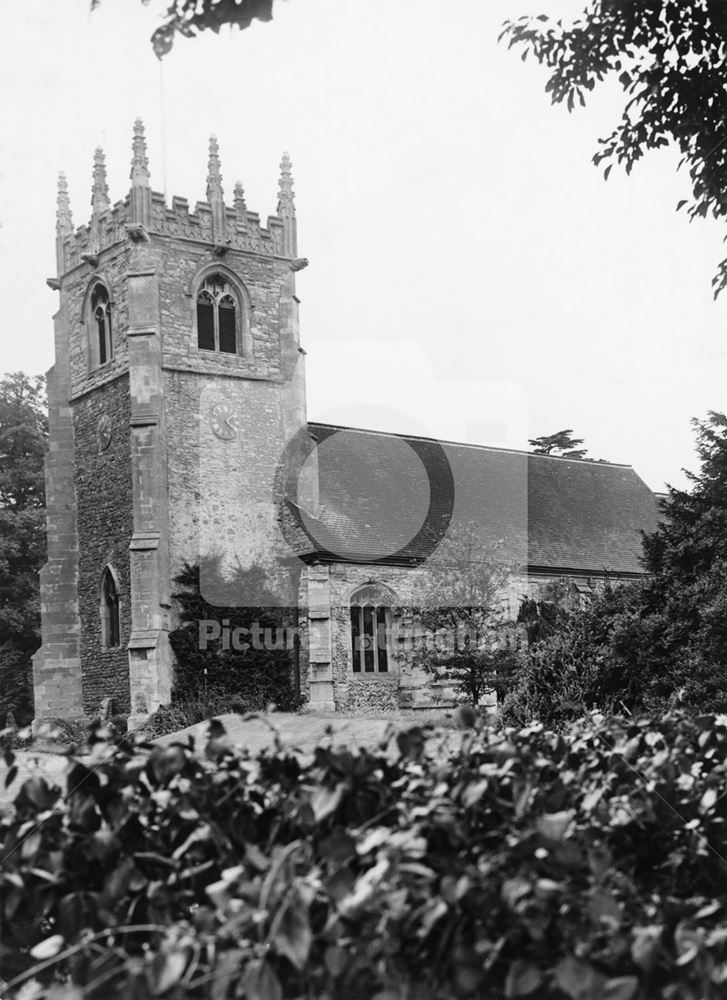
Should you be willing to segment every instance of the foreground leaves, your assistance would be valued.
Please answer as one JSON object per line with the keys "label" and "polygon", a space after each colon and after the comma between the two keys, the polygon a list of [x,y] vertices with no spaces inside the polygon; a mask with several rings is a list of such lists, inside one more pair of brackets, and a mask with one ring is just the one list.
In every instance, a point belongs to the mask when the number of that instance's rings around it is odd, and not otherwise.
{"label": "foreground leaves", "polygon": [[35,1000],[123,1000],[134,998],[289,1000],[299,997],[404,1000],[532,998],[555,1000],[717,1000],[727,985],[727,778],[727,716],[672,717],[624,721],[592,716],[565,734],[546,732],[540,724],[518,730],[482,728],[430,737],[416,756],[394,746],[374,753],[320,746],[309,764],[281,752],[251,760],[232,749],[215,762],[181,744],[163,752],[149,745],[96,746],[94,774],[65,799],[32,779],[18,790],[14,810],[0,820],[0,971],[3,996]]}

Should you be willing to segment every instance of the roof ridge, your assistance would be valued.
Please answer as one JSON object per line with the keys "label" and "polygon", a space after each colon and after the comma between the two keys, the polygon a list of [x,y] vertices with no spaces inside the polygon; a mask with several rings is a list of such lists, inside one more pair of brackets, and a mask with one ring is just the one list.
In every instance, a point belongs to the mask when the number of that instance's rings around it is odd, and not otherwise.
{"label": "roof ridge", "polygon": [[596,465],[600,467],[607,466],[634,470],[631,464],[587,458],[578,459],[552,455],[544,455],[522,449],[507,448],[499,446],[492,446],[440,439],[428,436],[353,427],[345,425],[331,424],[318,421],[308,421],[308,427],[314,426],[358,433],[430,442],[442,445],[448,445],[479,450],[524,455],[538,459],[544,459],[560,462],[586,463]]}

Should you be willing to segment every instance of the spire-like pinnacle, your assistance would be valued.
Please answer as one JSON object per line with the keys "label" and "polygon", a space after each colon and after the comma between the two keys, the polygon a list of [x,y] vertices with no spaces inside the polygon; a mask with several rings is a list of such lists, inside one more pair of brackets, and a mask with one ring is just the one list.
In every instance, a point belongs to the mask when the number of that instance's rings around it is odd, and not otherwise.
{"label": "spire-like pinnacle", "polygon": [[148,186],[150,175],[148,167],[148,162],[145,132],[143,122],[141,118],[136,118],[134,125],[132,147],[132,156],[130,177],[134,185],[143,186]]}
{"label": "spire-like pinnacle", "polygon": [[129,220],[131,225],[143,225],[147,230],[151,227],[152,219],[151,190],[144,125],[141,119],[137,118],[134,124],[132,146],[130,207]]}
{"label": "spire-like pinnacle", "polygon": [[247,211],[243,185],[239,180],[235,183],[234,190],[234,205],[236,222],[238,226],[245,227],[247,222]]}
{"label": "spire-like pinnacle", "polygon": [[284,151],[280,165],[279,193],[277,211],[277,215],[283,222],[284,248],[287,255],[291,257],[297,257],[297,237],[291,161],[288,153]]}
{"label": "spire-like pinnacle", "polygon": [[110,205],[106,173],[105,154],[99,146],[95,151],[94,155],[93,178],[92,197],[91,201],[93,214],[97,215],[108,209]]}
{"label": "spire-like pinnacle", "polygon": [[212,210],[212,236],[214,242],[223,243],[226,237],[226,212],[223,193],[218,141],[215,136],[211,136],[209,142],[208,175],[207,179],[206,196]]}
{"label": "spire-like pinnacle", "polygon": [[279,202],[278,211],[280,215],[281,206],[288,204],[292,206],[294,202],[292,171],[292,164],[288,153],[284,151],[280,165],[279,194]]}
{"label": "spire-like pinnacle", "polygon": [[73,231],[73,223],[70,205],[67,182],[65,173],[60,172],[58,176],[56,225],[57,235],[62,236],[67,235]]}
{"label": "spire-like pinnacle", "polygon": [[222,181],[218,142],[214,134],[209,141],[209,154],[208,167],[207,188],[206,192],[208,201],[213,201],[215,195],[222,197],[223,192],[221,182]]}
{"label": "spire-like pinnacle", "polygon": [[73,224],[67,183],[65,174],[61,171],[58,176],[56,224],[56,253],[57,273],[59,277],[66,271],[65,238],[73,232]]}

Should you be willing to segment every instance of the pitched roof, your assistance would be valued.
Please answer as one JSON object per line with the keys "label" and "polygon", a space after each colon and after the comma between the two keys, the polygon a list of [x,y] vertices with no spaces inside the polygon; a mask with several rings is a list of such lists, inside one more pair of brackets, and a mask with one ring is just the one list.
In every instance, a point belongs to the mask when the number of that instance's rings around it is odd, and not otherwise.
{"label": "pitched roof", "polygon": [[578,571],[591,575],[640,573],[640,530],[653,531],[657,523],[657,504],[654,495],[629,465],[541,456],[513,450],[437,441],[432,439],[313,423],[309,424],[318,468],[319,508],[313,511],[294,505],[295,514],[310,543],[309,555],[346,561],[412,563],[430,555],[450,525],[476,522],[490,541],[502,540],[507,556],[535,571]]}

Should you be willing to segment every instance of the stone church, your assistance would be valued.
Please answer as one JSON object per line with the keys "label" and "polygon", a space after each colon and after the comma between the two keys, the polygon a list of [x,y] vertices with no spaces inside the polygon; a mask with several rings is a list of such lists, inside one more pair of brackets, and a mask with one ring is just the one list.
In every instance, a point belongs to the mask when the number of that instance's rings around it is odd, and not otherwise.
{"label": "stone church", "polygon": [[656,527],[656,498],[630,466],[568,459],[307,422],[304,355],[299,336],[296,272],[308,263],[298,253],[290,159],[282,157],[277,212],[263,226],[236,183],[231,204],[225,203],[217,141],[210,139],[206,198],[191,208],[185,198],[166,199],[151,187],[143,124],[137,120],[133,133],[130,191],[122,201],[110,202],[102,150],[94,154],[91,222],[74,228],[65,178],[59,178],[56,242],[57,276],[48,280],[60,299],[55,321],[55,363],[48,376],[50,443],[46,464],[48,560],[41,574],[43,643],[34,660],[35,718],[93,716],[105,697],[135,725],[170,699],[175,668],[167,634],[175,626],[174,579],[182,567],[215,555],[228,566],[265,566],[279,605],[292,610],[298,625],[295,677],[311,706],[331,711],[436,704],[432,684],[397,654],[421,576],[439,545],[458,526],[475,524],[483,537],[502,543],[515,570],[508,588],[512,605],[555,581],[567,580],[580,590],[640,575],[640,531]]}

